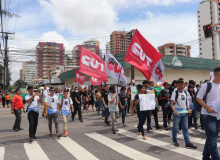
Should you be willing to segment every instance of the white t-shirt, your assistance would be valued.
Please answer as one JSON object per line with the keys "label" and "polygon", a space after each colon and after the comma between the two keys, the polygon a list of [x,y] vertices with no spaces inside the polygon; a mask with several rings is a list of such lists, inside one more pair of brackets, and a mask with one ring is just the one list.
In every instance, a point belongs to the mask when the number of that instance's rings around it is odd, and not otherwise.
{"label": "white t-shirt", "polygon": [[[219,96],[220,90],[219,91],[220,84],[218,84],[211,82],[212,83],[212,87],[210,91],[207,95],[206,100],[206,104],[211,107],[212,106],[212,102],[219,100],[220,98]],[[197,95],[198,98],[203,99],[205,95],[207,88],[207,83],[204,83],[200,89]],[[214,113],[208,113],[208,111],[203,107],[202,106],[201,113],[202,114],[210,115],[212,116],[216,116],[216,114]]]}
{"label": "white t-shirt", "polygon": [[57,96],[53,95],[55,96],[50,96],[50,95],[46,97],[45,102],[47,102],[47,105],[52,107],[53,108],[48,108],[47,106],[47,112],[48,114],[52,114],[58,112],[57,105],[58,103],[59,105],[59,100]]}
{"label": "white t-shirt", "polygon": [[[34,111],[38,113],[39,113],[39,107],[38,106],[39,102],[38,104],[39,96],[35,96],[33,100],[32,98],[32,102],[28,103],[27,106],[31,103],[31,104],[28,109],[27,111],[29,114],[30,111]],[[28,100],[32,97],[32,95],[28,95],[26,96],[25,97],[26,102]]]}
{"label": "white t-shirt", "polygon": [[[187,96],[184,91],[182,92],[178,92],[178,95],[177,102],[175,102],[176,92],[176,91],[172,93],[171,100],[173,100],[175,104],[174,107],[177,112],[184,110],[187,110],[186,102],[187,98]],[[186,114],[179,114],[179,116],[183,116]]]}
{"label": "white t-shirt", "polygon": [[[70,108],[70,105],[73,104],[73,102],[71,98],[65,98],[61,98],[59,103],[62,107],[61,110],[70,110],[71,106]],[[62,103],[62,99],[63,99],[63,104],[60,103]],[[70,104],[69,105],[69,103],[70,103]]]}
{"label": "white t-shirt", "polygon": [[48,95],[48,91],[43,89],[42,93],[43,91],[42,95],[43,93],[43,98],[45,99]]}

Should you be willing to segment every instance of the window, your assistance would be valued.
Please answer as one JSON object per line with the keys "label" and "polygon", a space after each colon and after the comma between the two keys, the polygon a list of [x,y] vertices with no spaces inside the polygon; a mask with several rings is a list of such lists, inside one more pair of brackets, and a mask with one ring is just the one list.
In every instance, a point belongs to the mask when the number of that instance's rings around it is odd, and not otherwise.
{"label": "window", "polygon": [[199,49],[202,50],[202,48]]}
{"label": "window", "polygon": [[200,18],[200,16],[197,17]]}
{"label": "window", "polygon": [[197,21],[200,22],[200,21],[201,20]]}
{"label": "window", "polygon": [[201,36],[201,34],[198,35]]}
{"label": "window", "polygon": [[199,26],[200,28],[200,25]]}
{"label": "window", "polygon": [[202,53],[199,54],[202,55]]}
{"label": "window", "polygon": [[200,13],[200,11],[199,11],[196,13]]}
{"label": "window", "polygon": [[213,55],[214,57],[214,52]]}

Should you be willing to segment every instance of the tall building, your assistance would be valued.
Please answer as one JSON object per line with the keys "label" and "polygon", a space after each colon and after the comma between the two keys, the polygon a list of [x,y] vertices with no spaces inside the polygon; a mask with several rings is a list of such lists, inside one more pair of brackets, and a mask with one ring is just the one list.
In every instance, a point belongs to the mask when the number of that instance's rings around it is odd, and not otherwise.
{"label": "tall building", "polygon": [[110,50],[113,55],[115,55],[121,53],[125,51],[127,51],[128,48],[131,40],[132,38],[132,34],[130,32],[124,31],[116,31],[112,32],[112,33],[110,37]]}
{"label": "tall building", "polygon": [[22,69],[20,69],[20,78],[22,81]]}
{"label": "tall building", "polygon": [[50,42],[39,42],[37,46],[36,47],[36,53],[37,71],[37,78],[43,78],[47,79],[47,78],[51,77],[51,71],[55,70],[57,66],[58,67],[64,65],[64,57],[65,49],[64,45],[60,43]]}
{"label": "tall building", "polygon": [[73,55],[73,65],[75,66],[79,66],[80,60],[80,56],[82,47],[88,50],[89,50],[94,53],[98,55],[99,57],[100,55],[100,51],[99,46],[87,45],[78,45],[74,47],[72,51]]}
{"label": "tall building", "polygon": [[163,55],[169,55],[180,56],[189,57],[191,56],[190,53],[191,46],[188,46],[181,44],[167,43],[169,44],[164,44],[163,46],[159,46],[158,48],[159,52]]}
{"label": "tall building", "polygon": [[212,28],[215,24],[219,23],[219,8],[220,10],[219,3],[216,1],[211,1],[207,0],[205,1],[204,1],[199,4],[199,8],[197,10],[198,29],[199,45],[199,51],[200,53],[198,57],[208,59],[215,59],[219,60],[220,58],[219,35],[214,32],[212,33],[214,34],[212,38],[207,38],[205,39],[203,28],[204,25],[211,24],[212,26]]}
{"label": "tall building", "polygon": [[89,40],[83,42],[83,45],[89,45],[98,46],[100,49],[100,42],[96,39],[93,38]]}
{"label": "tall building", "polygon": [[106,54],[108,50],[110,53],[111,51],[111,47],[110,42],[107,42],[106,45]]}
{"label": "tall building", "polygon": [[37,71],[36,62],[32,61],[28,62],[23,63],[21,72],[19,73],[21,73],[21,77],[20,77],[23,81],[29,83],[27,84],[32,84],[32,80],[35,79],[36,79]]}

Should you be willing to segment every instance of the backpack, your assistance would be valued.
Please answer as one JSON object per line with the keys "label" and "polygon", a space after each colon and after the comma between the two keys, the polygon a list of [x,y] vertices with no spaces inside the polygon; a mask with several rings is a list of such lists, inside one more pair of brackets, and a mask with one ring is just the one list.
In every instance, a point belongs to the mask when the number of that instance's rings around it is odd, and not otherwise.
{"label": "backpack", "polygon": [[[61,101],[61,106],[60,111],[62,109],[63,101],[64,98],[62,98]],[[69,103],[71,106],[70,101],[70,97],[68,97]]]}
{"label": "backpack", "polygon": [[[177,100],[179,95],[178,94],[178,90],[174,91],[176,92],[175,101],[175,103],[177,103],[178,107],[179,105]],[[184,92],[186,96],[186,106],[187,104],[187,94],[185,90]],[[174,105],[175,105],[175,104],[174,104]]]}
{"label": "backpack", "polygon": [[[200,90],[198,90],[195,95],[193,99],[193,103],[194,109],[195,110],[199,112],[201,111],[202,106],[197,102],[196,98],[199,91]],[[207,94],[209,93],[212,87],[212,86],[211,82],[207,82],[207,87],[205,96],[203,97],[203,101],[206,103]]]}

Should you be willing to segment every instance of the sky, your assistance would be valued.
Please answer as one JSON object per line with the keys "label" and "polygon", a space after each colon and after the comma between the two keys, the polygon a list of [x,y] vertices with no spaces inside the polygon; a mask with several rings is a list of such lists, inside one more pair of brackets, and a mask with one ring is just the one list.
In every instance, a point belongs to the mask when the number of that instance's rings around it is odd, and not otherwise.
{"label": "sky", "polygon": [[[116,30],[123,30],[127,31],[133,29],[138,29],[145,38],[156,48],[166,43],[177,43],[191,44],[189,42],[198,39],[197,14],[197,9],[199,8],[199,4],[203,0],[119,0],[38,0],[13,0],[11,3],[11,12],[19,15],[19,18],[13,18],[7,21],[4,26],[5,31],[16,32],[11,37],[9,41],[9,49],[14,50],[25,49],[30,50],[35,48],[39,41],[50,42],[64,43],[66,54],[70,54],[73,47],[88,39],[95,38],[100,41],[100,47],[105,53],[105,45],[110,39],[110,34]],[[22,63],[11,62],[10,67],[12,74],[12,78],[11,85],[15,81],[20,78],[19,72],[22,67]],[[20,56],[10,55],[12,60],[23,61],[35,60],[34,57]],[[198,43],[192,45],[191,54],[192,57],[197,57],[199,53],[199,48]],[[29,51],[21,53],[24,54]]]}

